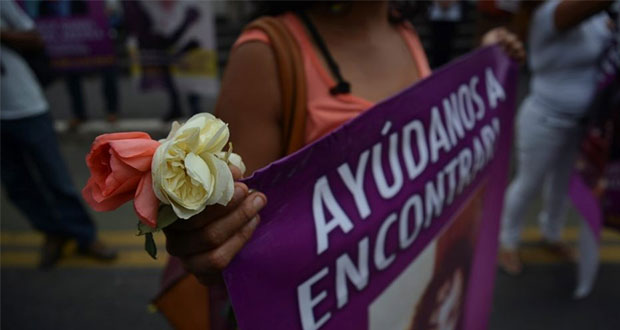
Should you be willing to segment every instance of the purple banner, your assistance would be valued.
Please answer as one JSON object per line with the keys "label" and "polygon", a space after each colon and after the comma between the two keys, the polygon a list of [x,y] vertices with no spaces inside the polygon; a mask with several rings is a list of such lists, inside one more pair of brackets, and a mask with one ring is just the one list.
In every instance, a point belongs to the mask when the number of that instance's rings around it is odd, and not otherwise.
{"label": "purple banner", "polygon": [[605,77],[609,85],[606,89],[602,89],[593,104],[591,120],[587,128],[581,147],[581,154],[577,162],[575,174],[571,181],[570,196],[576,207],[590,227],[598,239],[603,225],[620,231],[620,83],[614,73],[613,78]]}
{"label": "purple banner", "polygon": [[47,0],[27,0],[20,2],[25,11],[36,22],[37,28],[45,43],[47,52],[50,57],[52,66],[56,71],[85,71],[115,65],[115,51],[113,42],[110,36],[104,1],[66,0],[51,1]]}
{"label": "purple banner", "polygon": [[486,327],[492,299],[500,213],[507,178],[512,135],[517,68],[497,47],[477,51],[441,69],[428,78],[379,104],[322,139],[256,173],[246,181],[250,187],[266,193],[269,202],[261,214],[262,221],[252,239],[231,264],[224,274],[240,329],[427,329],[435,328],[482,329]]}
{"label": "purple banner", "polygon": [[[569,194],[576,208],[582,216],[584,223],[580,235],[579,243],[577,277],[578,281],[575,295],[578,299],[585,297],[593,288],[599,264],[599,244],[603,225],[620,231],[620,82],[613,71],[613,75],[605,75],[598,92],[591,107],[591,116],[581,147],[581,154],[576,165],[576,170],[571,182]],[[616,62],[616,69],[620,64]]]}

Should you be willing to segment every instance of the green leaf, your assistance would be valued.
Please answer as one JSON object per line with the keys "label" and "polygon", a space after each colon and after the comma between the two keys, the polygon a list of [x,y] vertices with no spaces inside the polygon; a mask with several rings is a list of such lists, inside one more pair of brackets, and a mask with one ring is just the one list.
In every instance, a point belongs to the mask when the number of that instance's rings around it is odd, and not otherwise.
{"label": "green leaf", "polygon": [[137,235],[139,236],[144,235],[155,232],[159,229],[155,228],[153,228],[149,226],[144,224],[140,221],[138,221],[138,226],[137,224],[138,230]]}
{"label": "green leaf", "polygon": [[158,213],[157,224],[157,229],[162,229],[170,225],[179,219],[179,217],[175,214],[173,208],[169,205],[165,205],[165,204],[160,206]]}
{"label": "green leaf", "polygon": [[154,259],[156,259],[157,253],[157,248],[155,242],[153,238],[153,234],[151,233],[146,233],[145,236],[145,249],[148,254]]}
{"label": "green leaf", "polygon": [[138,221],[138,231],[137,236],[146,235],[144,234],[156,232],[170,225],[179,219],[178,218],[170,205],[161,205],[158,211],[157,223],[157,227],[153,228]]}

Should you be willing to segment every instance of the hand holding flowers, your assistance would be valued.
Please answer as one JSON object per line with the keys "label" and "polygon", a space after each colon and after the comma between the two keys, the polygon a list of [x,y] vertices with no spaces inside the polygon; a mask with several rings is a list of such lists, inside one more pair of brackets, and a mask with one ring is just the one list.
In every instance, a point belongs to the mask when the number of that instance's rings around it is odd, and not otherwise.
{"label": "hand holding flowers", "polygon": [[139,218],[139,234],[146,235],[146,250],[155,258],[156,250],[152,237],[152,232],[165,228],[179,219],[187,219],[200,213],[209,205],[227,205],[233,197],[235,182],[228,165],[234,165],[242,174],[245,168],[240,156],[232,153],[232,146],[228,146],[228,150],[224,150],[228,142],[229,134],[226,124],[210,114],[202,113],[192,117],[183,126],[175,122],[171,131],[167,138],[158,142],[151,139],[146,133],[138,132],[103,134],[96,139],[86,159],[87,164],[91,172],[91,177],[82,192],[85,199],[95,210],[106,211],[115,209],[129,200],[134,199],[134,208]]}
{"label": "hand holding flowers", "polygon": [[[163,229],[167,239],[166,247],[170,254],[179,258],[182,262],[185,269],[194,275],[204,284],[213,284],[221,281],[220,273],[230,262],[252,236],[260,220],[258,213],[267,202],[266,195],[256,191],[249,192],[247,186],[240,182],[235,182],[233,197],[227,206],[218,205],[208,206],[206,210],[195,216],[189,221],[178,221]],[[230,166],[235,181],[241,178],[241,172],[236,167]]]}

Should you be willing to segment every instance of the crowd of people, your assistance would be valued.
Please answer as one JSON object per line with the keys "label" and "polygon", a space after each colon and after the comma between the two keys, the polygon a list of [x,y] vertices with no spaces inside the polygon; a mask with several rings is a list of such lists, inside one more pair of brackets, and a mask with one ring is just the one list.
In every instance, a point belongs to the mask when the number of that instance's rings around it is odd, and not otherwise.
{"label": "crowd of people", "polygon": [[[529,73],[529,92],[520,105],[516,122],[516,174],[506,193],[500,238],[499,267],[509,274],[519,274],[523,269],[518,251],[527,206],[543,187],[544,205],[539,219],[542,235],[548,249],[568,260],[576,255],[561,239],[567,205],[568,187],[598,84],[601,57],[618,35],[618,1],[479,1],[437,0],[430,2],[396,1],[330,1],[317,3],[309,1],[257,2],[253,4],[258,16],[276,17],[279,23],[297,42],[302,56],[307,98],[304,103],[305,123],[293,133],[300,137],[293,142],[283,134],[282,115],[287,105],[272,36],[255,26],[244,30],[230,51],[214,113],[229,124],[235,152],[243,157],[248,174],[316,140],[390,96],[432,74],[432,69],[448,62],[454,57],[459,24],[470,17],[477,17],[473,48],[498,44]],[[33,69],[25,59],[46,48],[33,21],[15,2],[2,1],[1,13],[2,73],[0,118],[1,126],[1,179],[8,198],[45,237],[40,263],[41,268],[50,269],[60,260],[63,246],[71,239],[77,240],[80,253],[101,260],[113,260],[118,254],[99,240],[93,220],[84,207],[61,154],[48,102]],[[168,252],[177,259],[168,267],[192,272],[205,286],[221,286],[221,272],[249,240],[260,221],[259,212],[268,202],[264,194],[237,181],[233,198],[225,208],[207,209],[189,222],[178,222],[165,229]],[[133,22],[141,32],[137,41],[148,48],[167,50],[196,21],[198,12],[187,10],[182,24],[169,35],[152,33],[150,26],[157,23],[147,17],[143,8],[134,3],[123,7],[140,19]],[[126,73],[123,68],[109,67],[100,71],[108,121],[115,122],[120,115],[118,81]],[[71,126],[76,128],[87,119],[80,73],[64,74],[74,116]],[[182,117],[178,92],[168,63],[145,63],[145,67],[156,67],[162,74],[163,87],[171,99],[164,121]],[[193,40],[187,40],[177,53],[165,55],[174,59],[197,47]],[[189,90],[190,113],[209,110],[199,108],[199,95]],[[411,21],[425,25],[430,32],[424,43]],[[233,168],[234,178],[241,179],[240,172]]]}

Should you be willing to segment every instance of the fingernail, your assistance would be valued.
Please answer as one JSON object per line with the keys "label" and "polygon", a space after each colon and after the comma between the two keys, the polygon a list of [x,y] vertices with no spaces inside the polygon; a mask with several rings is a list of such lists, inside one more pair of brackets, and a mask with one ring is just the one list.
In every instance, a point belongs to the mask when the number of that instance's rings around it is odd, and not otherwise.
{"label": "fingernail", "polygon": [[244,194],[244,190],[240,187],[236,186],[234,192],[234,197],[235,199],[239,199],[242,198]]}
{"label": "fingernail", "polygon": [[261,195],[257,195],[254,197],[253,204],[254,208],[259,209],[260,209],[265,205],[265,201],[263,197]]}
{"label": "fingernail", "polygon": [[249,223],[248,222],[249,227],[253,228],[257,226],[259,222],[259,217],[257,216],[253,218],[252,218]]}

